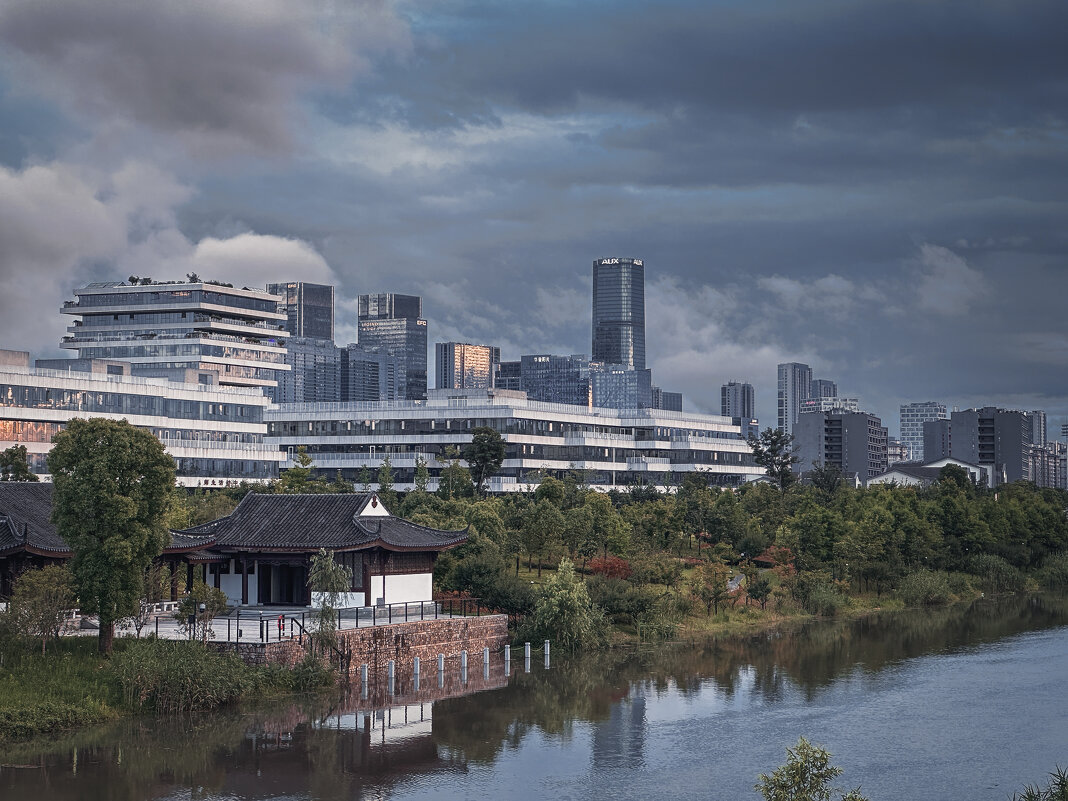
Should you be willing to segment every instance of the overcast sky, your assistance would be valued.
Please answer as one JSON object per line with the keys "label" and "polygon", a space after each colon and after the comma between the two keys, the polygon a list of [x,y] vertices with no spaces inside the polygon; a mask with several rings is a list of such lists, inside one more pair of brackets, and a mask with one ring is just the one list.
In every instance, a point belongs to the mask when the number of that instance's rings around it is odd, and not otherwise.
{"label": "overcast sky", "polygon": [[775,425],[775,364],[802,360],[897,431],[899,403],[916,400],[1048,410],[1052,429],[1068,416],[1068,4],[1064,0],[639,2],[302,1],[188,2],[0,0],[0,346],[53,355],[66,323],[58,307],[81,283],[138,275],[177,280],[190,272],[244,286],[293,279],[336,284],[338,341],[355,340],[354,297],[362,292],[393,291],[422,295],[431,339],[499,343],[506,359],[533,352],[590,353],[591,261],[609,255],[645,259],[648,351],[655,384],[685,393],[687,408],[719,413],[719,386],[730,378],[754,383],[761,423]]}

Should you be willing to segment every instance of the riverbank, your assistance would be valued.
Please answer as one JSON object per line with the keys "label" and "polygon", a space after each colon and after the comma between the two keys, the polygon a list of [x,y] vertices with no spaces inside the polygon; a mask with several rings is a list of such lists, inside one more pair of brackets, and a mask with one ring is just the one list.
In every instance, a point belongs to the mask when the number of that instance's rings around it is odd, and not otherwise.
{"label": "riverbank", "polygon": [[316,662],[306,661],[291,669],[250,666],[233,656],[210,653],[197,643],[117,638],[111,659],[98,654],[96,638],[68,637],[49,643],[47,653],[41,654],[38,641],[6,641],[0,656],[0,741],[18,739],[91,725],[142,712],[181,712],[216,708],[248,696],[277,695],[320,688],[332,684],[332,674]]}

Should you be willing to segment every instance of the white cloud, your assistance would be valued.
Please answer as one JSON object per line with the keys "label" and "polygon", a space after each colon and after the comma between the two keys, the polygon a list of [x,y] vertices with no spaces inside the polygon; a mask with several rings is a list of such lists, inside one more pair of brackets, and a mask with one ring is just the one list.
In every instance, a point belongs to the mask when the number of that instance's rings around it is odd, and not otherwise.
{"label": "white cloud", "polygon": [[19,172],[0,168],[0,316],[3,321],[1,346],[38,352],[57,345],[69,321],[57,312],[73,289],[89,280],[121,280],[132,274],[164,280],[181,279],[189,272],[239,285],[261,287],[269,281],[288,280],[334,283],[335,277],[324,259],[305,241],[245,232],[229,238],[207,238],[193,243],[176,226],[174,208],[189,198],[191,191],[169,175],[141,162],[129,162],[111,174],[58,163],[31,166]]}
{"label": "white cloud", "polygon": [[921,274],[918,285],[917,304],[922,310],[948,316],[958,316],[967,313],[972,306],[989,293],[989,286],[982,274],[968,265],[962,257],[944,247],[930,244],[922,244],[920,256]]}

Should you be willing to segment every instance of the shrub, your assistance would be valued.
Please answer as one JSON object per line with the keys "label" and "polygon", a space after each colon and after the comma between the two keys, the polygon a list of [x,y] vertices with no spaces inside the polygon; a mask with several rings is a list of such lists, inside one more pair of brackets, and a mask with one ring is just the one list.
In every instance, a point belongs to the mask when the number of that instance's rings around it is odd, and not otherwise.
{"label": "shrub", "polygon": [[628,582],[618,578],[612,578],[601,575],[593,575],[587,581],[587,587],[591,600],[613,619],[633,622],[646,613],[653,607],[655,600],[649,591],[635,587]]}
{"label": "shrub", "polygon": [[1035,576],[1040,584],[1044,589],[1060,589],[1068,587],[1068,553],[1061,553],[1047,558]]}
{"label": "shrub", "polygon": [[913,606],[925,606],[945,604],[954,600],[953,593],[950,588],[949,576],[945,573],[927,570],[919,570],[904,577],[899,588],[899,594],[906,605]]}
{"label": "shrub", "polygon": [[113,657],[110,668],[121,687],[125,702],[133,709],[152,709],[159,713],[171,713],[214,708],[235,700],[256,685],[255,671],[248,668],[236,655],[215,653],[194,642],[149,639],[134,642]]}
{"label": "shrub", "polygon": [[627,560],[617,556],[610,556],[606,558],[597,557],[591,560],[589,564],[589,568],[591,573],[617,579],[626,579],[630,577],[632,573],[632,569],[630,564]]}
{"label": "shrub", "polygon": [[811,587],[803,604],[805,610],[811,614],[825,616],[833,616],[848,605],[848,601],[833,585],[821,583]]}
{"label": "shrub", "polygon": [[985,592],[995,593],[1006,592],[1015,592],[1024,589],[1025,583],[1024,577],[1020,571],[1002,558],[988,554],[980,554],[971,559],[968,566],[970,572],[980,579],[980,585]]}
{"label": "shrub", "polygon": [[594,647],[605,643],[608,635],[608,624],[601,609],[592,603],[584,581],[575,574],[573,563],[566,559],[562,559],[555,575],[549,578],[539,596],[533,612],[526,620],[521,636],[531,640],[547,639],[560,648],[571,651],[584,647]]}

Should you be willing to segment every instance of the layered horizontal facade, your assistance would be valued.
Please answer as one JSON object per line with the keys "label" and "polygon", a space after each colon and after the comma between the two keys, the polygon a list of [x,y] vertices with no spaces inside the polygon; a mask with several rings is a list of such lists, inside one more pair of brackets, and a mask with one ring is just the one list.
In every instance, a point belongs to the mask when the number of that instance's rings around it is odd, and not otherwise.
{"label": "layered horizontal facade", "polygon": [[156,436],[175,460],[179,483],[188,486],[218,486],[245,480],[260,481],[276,478],[284,454],[265,440],[266,427],[264,415],[269,401],[259,390],[176,382],[103,372],[33,368],[18,364],[0,364],[0,451],[14,445],[25,445],[31,470],[39,474],[47,474],[46,457],[54,437],[73,418],[99,417],[117,420],[124,419]]}
{"label": "layered horizontal facade", "polygon": [[484,426],[499,431],[506,443],[506,456],[500,472],[489,482],[490,492],[520,491],[547,475],[561,476],[571,471],[583,471],[587,483],[599,489],[622,489],[641,484],[666,487],[678,486],[688,473],[706,472],[711,484],[736,485],[763,475],[763,469],[753,464],[752,453],[738,425],[725,417],[651,409],[630,410],[596,409],[528,400],[524,393],[499,390],[431,391],[428,401],[375,403],[284,404],[267,409],[268,441],[283,450],[290,460],[300,446],[306,447],[317,472],[331,479],[339,470],[348,480],[359,480],[365,468],[375,472],[388,455],[398,490],[412,489],[418,459],[426,462],[434,489],[441,470],[451,462],[447,454],[470,443],[473,429]]}

